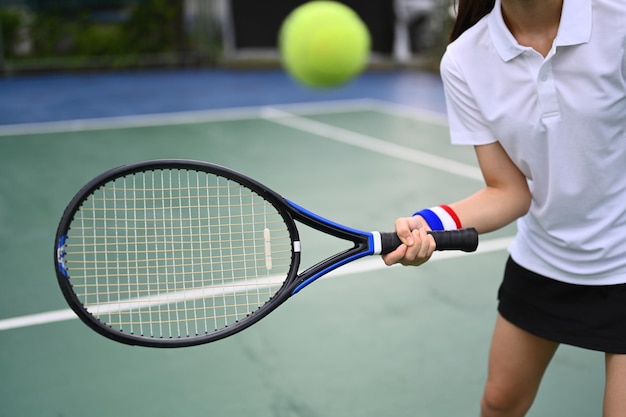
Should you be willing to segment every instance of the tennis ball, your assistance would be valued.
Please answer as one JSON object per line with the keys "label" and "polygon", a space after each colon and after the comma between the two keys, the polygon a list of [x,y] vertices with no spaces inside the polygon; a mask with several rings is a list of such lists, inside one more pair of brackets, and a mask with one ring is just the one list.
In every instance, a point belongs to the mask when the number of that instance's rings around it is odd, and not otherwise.
{"label": "tennis ball", "polygon": [[279,34],[279,50],[284,68],[295,80],[307,86],[317,88],[330,88],[339,86],[350,81],[364,69],[368,61],[371,41],[367,27],[355,12],[347,6],[339,2],[318,0],[305,3],[292,11],[286,18],[281,26]]}

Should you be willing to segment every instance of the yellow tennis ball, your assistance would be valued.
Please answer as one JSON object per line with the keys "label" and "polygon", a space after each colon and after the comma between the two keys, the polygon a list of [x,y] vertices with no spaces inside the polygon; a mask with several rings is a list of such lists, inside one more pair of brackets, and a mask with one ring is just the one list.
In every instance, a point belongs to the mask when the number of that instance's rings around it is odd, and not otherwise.
{"label": "yellow tennis ball", "polygon": [[309,87],[326,88],[337,87],[350,81],[364,70],[369,58],[371,40],[367,27],[356,13],[349,7],[339,2],[316,0],[303,4],[292,11],[286,18],[281,27],[279,35],[279,48],[283,65],[286,70],[295,80]]}

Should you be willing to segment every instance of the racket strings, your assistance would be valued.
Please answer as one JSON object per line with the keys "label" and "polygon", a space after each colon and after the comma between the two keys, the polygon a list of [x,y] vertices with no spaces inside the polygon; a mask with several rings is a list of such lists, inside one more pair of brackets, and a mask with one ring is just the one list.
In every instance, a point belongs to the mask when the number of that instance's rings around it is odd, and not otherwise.
{"label": "racket strings", "polygon": [[[214,260],[222,260],[224,257],[203,257],[204,262],[197,262],[198,256],[164,257],[159,259],[166,262],[176,262],[179,267],[191,267],[196,266],[200,268],[206,266],[212,266]],[[150,268],[158,268],[154,264],[154,259],[132,260],[126,259],[122,259],[117,262],[119,266],[127,265],[127,268],[140,268],[146,272],[136,274],[136,276],[149,276],[158,271],[151,271]],[[98,271],[102,270],[102,266],[96,265],[94,267],[94,262],[81,262],[67,261],[68,269],[81,269],[84,271]],[[282,266],[289,266],[291,259],[289,250],[273,251],[272,260],[282,262]],[[106,251],[93,251],[88,253],[92,255],[99,255],[107,253],[121,255],[126,254],[126,252],[117,250],[113,251]],[[221,269],[222,272],[233,273],[237,271],[248,271],[250,268],[239,268],[235,269]],[[250,255],[245,256],[244,255],[233,256],[233,259],[243,263]],[[82,277],[86,279],[102,277],[102,275],[95,273],[91,275],[86,274]],[[256,257],[266,256],[262,253],[258,252],[251,255]],[[148,251],[145,253],[163,253],[158,251]],[[251,278],[257,274],[244,276],[244,278]],[[74,254],[85,254],[86,252],[79,251]],[[106,276],[112,277],[116,274],[106,274]],[[190,271],[189,274],[195,275],[195,271]],[[273,256],[281,254],[285,256]],[[80,286],[80,284],[74,284],[74,286]]]}
{"label": "racket strings", "polygon": [[115,179],[96,190],[84,202],[75,215],[68,234],[65,259],[74,291],[87,310],[101,321],[123,332],[162,338],[175,338],[213,332],[232,325],[257,310],[273,297],[286,279],[292,260],[292,243],[285,221],[273,206],[252,190],[232,180],[209,173],[177,169],[164,169],[132,174]]}
{"label": "racket strings", "polygon": [[[94,256],[104,254],[114,255],[129,254],[128,250],[118,248],[110,250],[105,247],[98,249],[95,247],[91,250],[78,250],[73,253],[77,255],[90,255]],[[167,257],[161,257],[161,260],[181,261],[198,259],[194,254],[189,255],[193,248],[176,248],[171,250],[167,253],[174,254],[186,254],[189,256]],[[257,247],[244,245],[242,246],[231,246],[232,249],[244,251],[247,249],[253,249],[254,253],[248,254],[244,253],[232,255],[233,259],[239,258],[243,261],[251,255],[261,256],[264,253],[259,252]],[[151,258],[135,259],[120,260],[119,262],[139,265],[143,262],[150,262]],[[276,254],[290,254],[291,244],[282,244],[283,249],[275,251]],[[154,254],[160,254],[164,252],[159,249],[146,249],[140,252],[147,255]],[[212,256],[210,255],[205,257],[208,262],[214,259],[222,259],[224,256]],[[66,246],[71,250],[75,245]],[[68,265],[74,264],[74,261],[69,261]],[[93,269],[86,265],[84,269]],[[221,242],[231,244],[232,242]],[[185,266],[185,264],[180,264],[180,266]]]}

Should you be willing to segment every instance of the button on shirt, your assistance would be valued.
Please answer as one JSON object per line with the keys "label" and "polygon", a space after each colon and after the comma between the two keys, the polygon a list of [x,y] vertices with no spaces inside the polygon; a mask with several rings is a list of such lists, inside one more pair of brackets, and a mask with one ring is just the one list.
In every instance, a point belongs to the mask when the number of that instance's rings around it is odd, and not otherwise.
{"label": "button on shirt", "polygon": [[624,0],[564,0],[559,30],[551,50],[545,57],[531,48],[519,45],[508,29],[502,17],[500,0],[496,0],[493,11],[449,45],[441,63],[441,71],[446,95],[451,139],[454,144],[483,145],[499,141],[510,157],[527,178],[533,197],[529,213],[518,220],[518,233],[510,248],[511,256],[521,265],[544,276],[576,284],[600,285],[626,282],[626,7]]}

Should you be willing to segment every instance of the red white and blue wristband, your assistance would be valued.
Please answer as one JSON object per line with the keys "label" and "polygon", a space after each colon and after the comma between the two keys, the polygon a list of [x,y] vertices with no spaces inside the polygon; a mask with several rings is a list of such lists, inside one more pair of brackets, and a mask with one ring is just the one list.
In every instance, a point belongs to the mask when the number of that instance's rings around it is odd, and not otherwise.
{"label": "red white and blue wristband", "polygon": [[433,231],[450,230],[456,230],[462,227],[460,220],[456,213],[447,205],[439,205],[439,206],[423,209],[413,214],[413,216],[420,215],[428,224]]}

